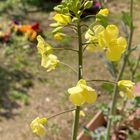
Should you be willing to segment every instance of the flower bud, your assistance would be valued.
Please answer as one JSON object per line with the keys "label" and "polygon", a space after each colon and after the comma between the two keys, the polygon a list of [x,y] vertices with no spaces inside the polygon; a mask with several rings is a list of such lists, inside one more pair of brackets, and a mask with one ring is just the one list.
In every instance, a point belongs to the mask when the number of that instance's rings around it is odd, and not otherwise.
{"label": "flower bud", "polygon": [[93,1],[87,1],[86,3],[85,1],[84,8],[84,9],[88,9],[89,8],[93,5]]}
{"label": "flower bud", "polygon": [[51,32],[55,34],[56,33],[61,31],[62,29],[62,27],[58,27],[56,28]]}

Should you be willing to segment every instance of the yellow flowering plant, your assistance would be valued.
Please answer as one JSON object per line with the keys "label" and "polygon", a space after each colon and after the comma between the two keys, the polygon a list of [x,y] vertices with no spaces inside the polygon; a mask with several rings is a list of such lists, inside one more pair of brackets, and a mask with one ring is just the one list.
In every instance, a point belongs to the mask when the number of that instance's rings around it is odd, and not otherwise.
{"label": "yellow flowering plant", "polygon": [[75,87],[71,88],[68,89],[68,93],[70,94],[70,98],[69,96],[71,102],[75,105],[80,106],[84,104],[82,103],[88,102],[86,103],[92,104],[96,101],[97,95],[96,91],[92,88],[86,85],[86,81],[82,79],[80,79]]}
{"label": "yellow flowering plant", "polygon": [[31,123],[30,126],[33,132],[34,133],[39,136],[41,136],[41,137],[46,135],[46,130],[45,126],[47,122],[47,118],[40,118],[39,117],[35,118]]}
{"label": "yellow flowering plant", "polygon": [[120,91],[120,94],[123,98],[125,96],[129,99],[130,99],[134,98],[135,94],[134,96],[134,87],[135,83],[129,80],[122,80],[118,82],[118,86]]}
{"label": "yellow flowering plant", "polygon": [[[54,40],[61,41],[65,35],[66,38],[68,36],[62,33],[65,28],[70,27],[75,34],[77,39],[78,45],[77,49],[69,48],[58,48],[54,47],[45,41],[41,36],[37,36],[37,40],[38,42],[37,47],[38,51],[42,58],[41,62],[41,66],[43,66],[49,72],[55,69],[58,64],[63,64],[67,66],[73,70],[77,74],[78,80],[76,86],[68,88],[69,98],[70,102],[74,105],[75,108],[57,114],[48,118],[48,120],[59,115],[73,111],[74,111],[74,118],[72,132],[71,140],[77,140],[77,136],[78,132],[80,115],[81,110],[85,103],[94,104],[97,99],[98,94],[95,89],[90,86],[88,86],[88,82],[108,82],[114,84],[114,88],[112,96],[112,103],[110,108],[110,112],[108,118],[111,116],[115,116],[116,110],[116,105],[118,98],[118,94],[119,92],[130,99],[134,98],[134,83],[130,80],[122,80],[122,78],[128,58],[129,58],[132,38],[132,33],[128,41],[123,37],[119,35],[119,29],[116,25],[108,23],[109,9],[101,9],[94,18],[94,22],[89,26],[83,26],[82,18],[81,17],[85,9],[91,8],[93,2],[90,0],[63,0],[61,4],[56,6],[54,9],[56,13],[53,18],[54,22],[50,25],[53,29]],[[83,56],[85,50],[89,51],[93,53],[96,51],[100,53],[105,54],[105,59],[107,59],[108,63],[116,62],[118,67],[118,72],[116,77],[113,77],[114,81],[98,79],[85,80],[83,73]],[[55,54],[54,55],[54,50],[69,50],[78,54],[78,60],[77,58],[78,66],[76,70],[67,64],[65,64],[59,60]],[[46,129],[44,126],[44,121],[40,120],[40,118],[36,118],[35,120],[31,122],[31,127],[34,133],[41,136],[45,134]],[[106,135],[105,134],[106,140],[110,140],[110,136],[112,125],[112,119],[108,120]],[[122,62],[119,66],[119,60],[122,60]],[[132,26],[129,31],[132,32]],[[85,34],[82,33],[85,31]]]}

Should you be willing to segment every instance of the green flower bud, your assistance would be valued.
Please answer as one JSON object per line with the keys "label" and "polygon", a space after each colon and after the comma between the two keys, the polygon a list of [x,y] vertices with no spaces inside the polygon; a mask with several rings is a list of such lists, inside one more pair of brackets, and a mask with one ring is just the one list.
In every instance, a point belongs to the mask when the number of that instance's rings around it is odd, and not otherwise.
{"label": "green flower bud", "polygon": [[55,28],[52,32],[54,34],[58,32],[61,32],[62,28],[63,27],[59,27]]}
{"label": "green flower bud", "polygon": [[72,22],[77,22],[78,20],[77,16],[76,18],[75,16],[72,20]]}
{"label": "green flower bud", "polygon": [[61,8],[57,7],[54,7],[54,10],[58,12],[61,12]]}
{"label": "green flower bud", "polygon": [[55,28],[61,25],[57,23],[51,23],[50,26],[51,27]]}
{"label": "green flower bud", "polygon": [[87,1],[86,3],[85,1],[84,8],[84,9],[88,9],[89,8],[93,5],[93,1]]}
{"label": "green flower bud", "polygon": [[81,16],[82,15],[82,11],[78,11],[78,15]]}

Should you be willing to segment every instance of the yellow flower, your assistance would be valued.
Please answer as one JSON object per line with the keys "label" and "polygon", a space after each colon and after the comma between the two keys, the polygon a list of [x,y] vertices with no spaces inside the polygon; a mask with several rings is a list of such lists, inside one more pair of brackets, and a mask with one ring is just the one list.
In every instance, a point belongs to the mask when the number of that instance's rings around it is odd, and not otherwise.
{"label": "yellow flower", "polygon": [[92,88],[86,85],[86,81],[82,79],[80,80],[79,80],[76,86],[68,89],[68,93],[70,94],[70,98],[69,96],[71,102],[75,105],[77,106],[81,106],[82,104],[86,102],[90,104],[94,103],[96,101],[97,95],[96,91]]}
{"label": "yellow flower", "polygon": [[101,9],[97,14],[96,17],[96,21],[101,21],[102,17],[99,16],[107,17],[109,13],[109,11],[106,7],[105,9]]}
{"label": "yellow flower", "polygon": [[45,67],[47,70],[47,72],[49,72],[55,69],[59,62],[58,58],[56,58],[58,57],[52,54],[48,54],[50,55],[43,54],[42,57],[41,66]]}
{"label": "yellow flower", "polygon": [[108,16],[109,12],[110,11],[106,8],[102,9],[97,13],[104,16]]}
{"label": "yellow flower", "polygon": [[55,13],[55,16],[53,18],[55,21],[61,25],[68,25],[71,21],[71,17],[67,15],[57,13],[56,15]]}
{"label": "yellow flower", "polygon": [[46,42],[45,41],[39,34],[37,37],[38,44],[37,45],[38,51],[41,55],[46,54],[51,54],[52,52],[52,46]]}
{"label": "yellow flower", "polygon": [[45,67],[47,70],[47,72],[49,72],[55,69],[59,62],[58,58],[56,57],[58,56],[53,55],[52,52],[52,46],[50,45],[46,42],[44,40],[41,36],[37,36],[38,43],[37,48],[38,48],[38,52],[41,54],[42,58],[41,62],[41,66]]}
{"label": "yellow flower", "polygon": [[46,128],[44,126],[47,122],[47,118],[40,118],[39,117],[35,118],[31,123],[30,126],[32,130],[32,132],[39,136],[45,136],[46,134]]}
{"label": "yellow flower", "polygon": [[99,49],[97,46],[98,44],[98,37],[101,32],[105,30],[105,28],[101,25],[95,25],[92,29],[88,29],[88,30],[85,35],[85,39],[89,40],[85,43],[89,43],[86,48],[86,50],[91,51],[89,52],[93,52]]}
{"label": "yellow flower", "polygon": [[65,35],[62,33],[58,33],[60,32],[57,33],[54,35],[54,39],[57,41],[61,41]]}
{"label": "yellow flower", "polygon": [[108,25],[104,31],[99,34],[98,39],[99,47],[106,50],[106,56],[108,60],[113,61],[119,61],[126,48],[127,44],[126,39],[123,37],[118,37],[119,31],[117,27],[118,26],[112,25]]}
{"label": "yellow flower", "polygon": [[123,98],[125,95],[128,99],[132,99],[134,96],[134,85],[136,84],[129,80],[122,80],[118,82],[118,86],[120,91],[120,94]]}

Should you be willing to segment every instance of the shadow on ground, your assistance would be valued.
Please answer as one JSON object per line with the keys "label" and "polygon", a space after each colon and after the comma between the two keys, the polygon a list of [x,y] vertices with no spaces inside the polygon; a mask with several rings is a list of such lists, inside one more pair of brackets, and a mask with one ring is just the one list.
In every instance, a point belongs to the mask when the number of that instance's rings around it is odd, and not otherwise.
{"label": "shadow on ground", "polygon": [[32,88],[33,84],[31,80],[33,77],[31,73],[23,71],[15,70],[9,70],[2,67],[0,67],[0,116],[7,117],[5,118],[10,118],[18,114],[14,114],[13,115],[12,110],[20,107],[21,106],[20,103],[16,102],[19,100],[23,102],[25,103],[23,104],[28,104],[28,96],[27,91],[31,86]]}

